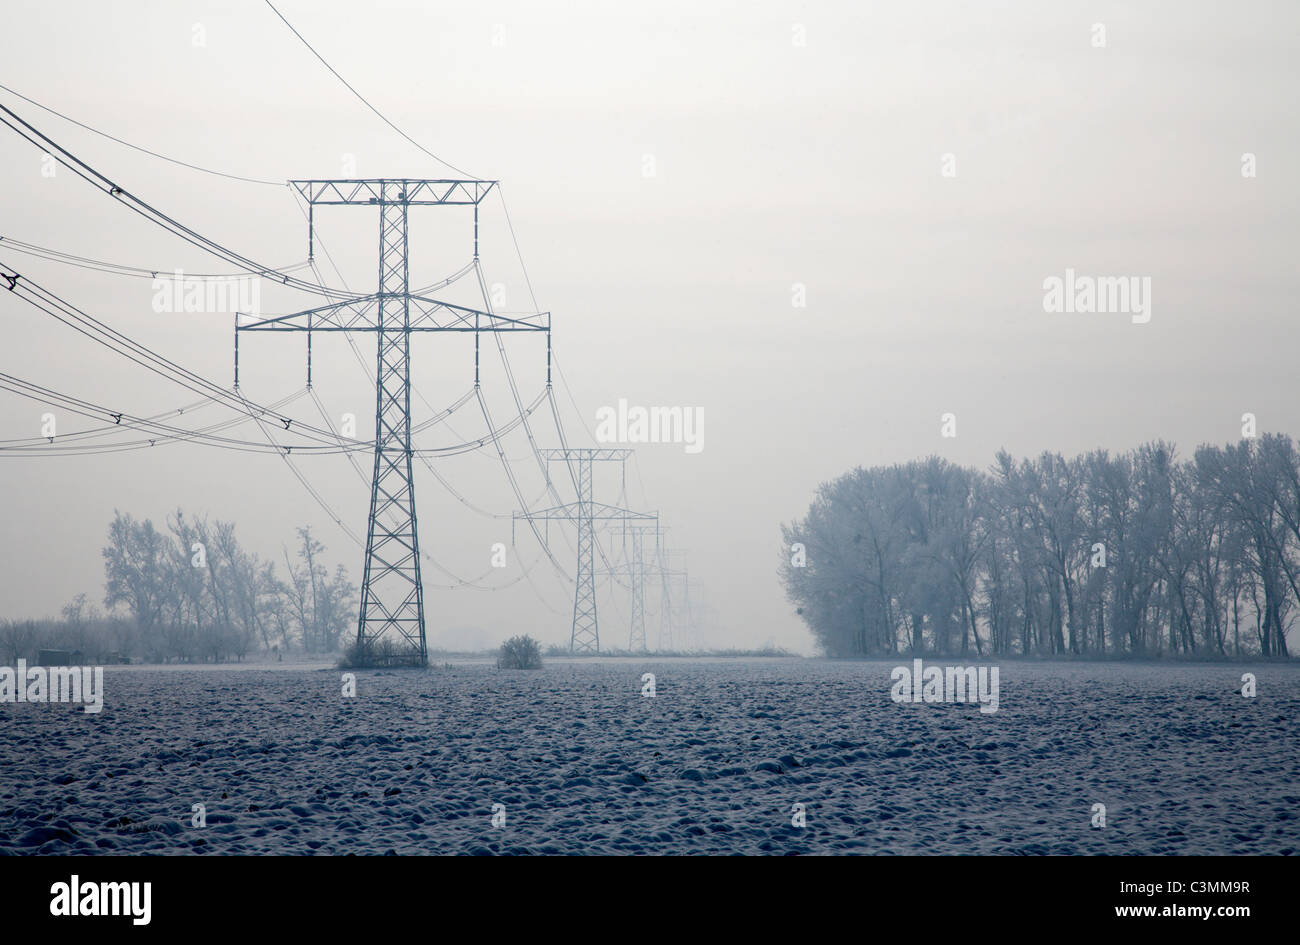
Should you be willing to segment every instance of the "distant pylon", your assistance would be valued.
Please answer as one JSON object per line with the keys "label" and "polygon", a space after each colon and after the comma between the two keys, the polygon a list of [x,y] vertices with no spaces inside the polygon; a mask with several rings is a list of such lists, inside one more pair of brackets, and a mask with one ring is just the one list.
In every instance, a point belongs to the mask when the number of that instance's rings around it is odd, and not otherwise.
{"label": "distant pylon", "polygon": [[647,650],[645,632],[644,609],[644,585],[645,573],[642,536],[642,529],[632,527],[632,563],[631,567],[632,577],[631,583],[632,593],[631,625],[629,635],[629,652],[643,652]]}
{"label": "distant pylon", "polygon": [[661,594],[660,611],[661,617],[658,647],[659,651],[671,651],[673,647],[672,599],[667,576],[661,568]]}
{"label": "distant pylon", "polygon": [[658,550],[660,530],[657,520],[653,525],[630,525],[625,528],[631,540],[631,547],[629,553],[629,567],[632,601],[629,635],[629,652],[647,652],[647,645],[645,627],[645,583],[648,572],[646,565],[643,539],[646,533],[653,531],[656,543],[655,556],[656,566],[654,570],[658,570]]}
{"label": "distant pylon", "polygon": [[[659,547],[657,558],[658,573],[661,579],[661,620],[658,650],[663,651],[673,651],[675,644],[679,650],[684,642],[684,626],[678,617],[683,608],[687,578],[687,573],[684,568],[676,569],[670,567],[672,557],[676,555],[685,555],[684,551]],[[672,590],[674,579],[680,578],[683,585],[683,600],[679,600]],[[683,632],[674,634],[675,629]]]}
{"label": "distant pylon", "polygon": [[594,552],[595,548],[595,522],[600,521],[658,521],[658,513],[641,513],[593,501],[593,463],[603,461],[625,462],[632,449],[565,448],[540,450],[548,464],[553,461],[565,461],[573,474],[578,501],[538,511],[514,512],[513,520],[556,520],[576,523],[578,533],[576,582],[570,648],[570,653],[599,652],[599,636],[595,584]]}

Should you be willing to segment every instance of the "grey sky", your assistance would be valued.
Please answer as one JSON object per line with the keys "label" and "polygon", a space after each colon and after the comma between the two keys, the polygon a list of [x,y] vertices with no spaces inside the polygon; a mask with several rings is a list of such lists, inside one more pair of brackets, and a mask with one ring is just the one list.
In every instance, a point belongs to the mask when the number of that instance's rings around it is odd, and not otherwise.
{"label": "grey sky", "polygon": [[[569,436],[586,446],[597,408],[618,403],[695,406],[705,413],[705,451],[688,456],[680,445],[645,445],[628,477],[629,502],[659,509],[719,618],[709,645],[812,645],[777,584],[778,524],[803,514],[817,484],[852,467],[936,454],[983,468],[1001,446],[1018,455],[1174,440],[1185,457],[1200,443],[1237,439],[1242,412],[1256,413],[1261,430],[1296,433],[1294,292],[1298,210],[1294,45],[1300,14],[1294,4],[1123,3],[887,4],[309,3],[283,0],[278,8],[346,79],[415,139],[459,168],[501,181],[540,307],[554,312],[555,348],[582,416],[557,384]],[[260,1],[231,3],[6,4],[0,82],[106,132],[180,159],[250,177],[454,176],[403,141],[349,94]],[[79,591],[102,596],[101,545],[114,508],[160,521],[175,506],[235,521],[246,546],[272,557],[305,521],[359,582],[362,555],[303,492],[280,459],[178,445],[119,456],[0,458],[6,509],[0,552],[0,614],[49,615]],[[216,179],[155,160],[88,134],[0,92],[5,104],[144,199],[247,256],[281,265],[306,258],[305,224],[288,191]],[[46,179],[38,151],[5,130],[0,235],[125,264],[224,271],[228,268],[143,222],[63,169]],[[0,298],[5,327],[0,370],[88,399],[153,414],[193,400],[14,299]],[[154,313],[148,281],[95,274],[5,252],[0,258],[159,352],[224,385],[231,381],[231,331],[228,317]],[[572,592],[542,562],[528,580],[497,592],[427,590],[431,647],[454,642],[450,627],[481,626],[493,640],[519,631],[566,640]],[[480,576],[511,525],[469,512],[424,472],[417,492],[423,547],[457,574]],[[1125,314],[1045,314],[1042,281],[1065,273],[1151,277],[1152,321],[1135,326]],[[241,354],[241,380],[248,397],[267,403],[303,387],[303,340],[253,338]],[[353,288],[374,291],[376,218],[369,209],[322,213],[320,234]],[[317,389],[332,415],[354,411],[368,432],[374,401],[344,340],[317,339]],[[468,345],[441,339],[416,344],[415,382],[438,408],[473,382]],[[447,460],[441,471],[476,505],[501,513],[516,505],[494,453]],[[298,467],[363,535],[368,491],[341,456],[302,460]],[[530,306],[498,199],[485,202],[483,259],[491,280],[505,283],[509,310]],[[438,228],[466,222],[433,208],[413,216],[413,280],[430,281],[464,264]],[[526,402],[541,390],[544,347],[528,338],[506,341]],[[0,439],[36,435],[42,407],[4,393]],[[626,646],[628,602],[623,594],[602,598],[602,642]],[[542,482],[522,434],[507,441],[530,501]],[[492,343],[484,383],[499,422],[512,412]],[[312,305],[312,298],[265,288],[262,307],[280,312]],[[533,421],[540,447],[559,445],[543,412]],[[469,410],[452,422],[463,438],[482,431]],[[957,439],[939,438],[939,416],[957,414]],[[568,540],[552,528],[552,549],[572,569]],[[1241,177],[1242,153],[1257,154],[1258,178]],[[521,529],[520,555],[531,564],[537,544]],[[807,308],[792,307],[792,284],[806,285]],[[940,175],[943,154],[955,155],[956,178]],[[1094,23],[1105,24],[1106,48],[1092,46]],[[514,567],[484,580],[497,585],[519,575]],[[597,479],[613,502],[618,481]],[[309,399],[294,409],[317,422]],[[69,415],[61,431],[90,424]]]}

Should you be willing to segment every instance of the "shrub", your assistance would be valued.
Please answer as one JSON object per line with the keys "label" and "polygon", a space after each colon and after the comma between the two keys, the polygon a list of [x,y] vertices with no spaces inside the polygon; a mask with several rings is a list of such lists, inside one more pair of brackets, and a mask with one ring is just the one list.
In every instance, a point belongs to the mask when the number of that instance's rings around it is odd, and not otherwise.
{"label": "shrub", "polygon": [[385,637],[378,640],[368,640],[365,646],[361,646],[355,641],[346,648],[338,664],[339,669],[419,666],[419,655],[407,647],[399,645],[390,637]]}
{"label": "shrub", "polygon": [[501,646],[497,662],[498,668],[511,669],[540,669],[542,665],[541,648],[539,642],[528,636],[518,636],[504,642]]}

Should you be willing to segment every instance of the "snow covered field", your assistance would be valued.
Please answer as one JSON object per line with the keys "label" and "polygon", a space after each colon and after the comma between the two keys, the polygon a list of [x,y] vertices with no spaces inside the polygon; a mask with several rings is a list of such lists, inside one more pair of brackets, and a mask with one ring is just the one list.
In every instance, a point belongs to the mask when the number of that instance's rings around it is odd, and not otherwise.
{"label": "snow covered field", "polygon": [[[1277,854],[1300,851],[1300,666],[1001,663],[999,710],[981,714],[976,704],[896,704],[889,695],[893,662],[836,663],[806,660],[646,660],[548,661],[541,672],[508,672],[477,662],[423,672],[359,671],[354,699],[343,697],[339,670],[292,667],[152,669],[108,667],[102,713],[67,704],[0,704],[0,852],[7,853],[729,853]],[[1240,695],[1242,673],[1258,675],[1258,696]],[[646,672],[655,674],[655,696],[642,695]],[[1094,827],[1095,804],[1105,804],[1105,827]],[[806,827],[792,826],[801,804]]]}

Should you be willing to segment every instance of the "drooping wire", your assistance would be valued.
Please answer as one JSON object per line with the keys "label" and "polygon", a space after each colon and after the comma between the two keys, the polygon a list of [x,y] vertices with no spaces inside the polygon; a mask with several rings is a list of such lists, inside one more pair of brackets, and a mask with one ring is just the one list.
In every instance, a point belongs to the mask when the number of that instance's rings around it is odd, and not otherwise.
{"label": "drooping wire", "polygon": [[[61,437],[52,435],[43,438],[51,445],[30,443],[0,447],[0,451],[7,454],[64,452],[82,455],[99,451],[112,452],[128,446],[145,447],[168,441],[186,441],[245,452],[269,452],[272,448],[262,447],[257,442],[217,436],[198,430],[183,429],[110,409],[97,404],[43,387],[8,374],[0,373],[0,388],[46,405],[55,406],[70,413],[98,420],[104,417],[117,417],[121,428],[145,434],[147,440],[115,443],[110,446],[84,446],[79,443],[65,446],[55,444]],[[285,450],[283,446],[276,444],[272,449]],[[308,451],[312,447],[294,447]],[[244,417],[235,422],[243,422]]]}
{"label": "drooping wire", "polygon": [[[473,397],[472,389],[443,411],[437,411],[416,384],[412,382],[411,391],[428,409],[435,412],[436,418],[413,427],[412,433],[420,432],[435,424],[444,423],[455,437],[462,437],[448,422],[451,415]],[[375,386],[376,379],[350,332],[344,332],[345,338],[353,355],[370,386]],[[320,247],[339,281],[346,288],[350,287],[321,236],[318,232],[314,240]],[[416,294],[449,285],[466,274],[472,267],[472,262],[446,279],[420,290]],[[299,195],[295,194],[295,203],[304,219],[308,220],[308,213],[303,207]],[[318,267],[312,260],[311,269],[316,280],[323,284]]]}
{"label": "drooping wire", "polygon": [[314,56],[360,101],[387,125],[409,143],[425,154],[451,170],[470,178],[474,176],[441,158],[418,143],[384,115],[339,74],[283,15],[269,0],[265,0],[268,6]]}
{"label": "drooping wire", "polygon": [[[537,300],[503,195],[501,195],[502,207],[534,310],[538,308]],[[548,464],[538,448],[530,426],[525,422],[524,426],[535,458],[538,463],[553,499],[558,505],[563,502],[550,477]],[[568,453],[568,448],[563,429],[549,385],[548,393],[565,457],[565,463],[576,493],[578,489],[578,477]],[[498,337],[497,348],[517,403],[518,394],[508,356]],[[601,543],[597,541],[593,543],[605,567],[609,571],[612,580],[627,588],[616,575],[616,570],[610,561]],[[491,300],[487,291],[485,277],[476,258],[475,262],[485,306],[491,312]],[[564,535],[567,544],[568,538],[567,531]],[[576,551],[570,542],[569,548]]]}
{"label": "drooping wire", "polygon": [[[469,580],[461,578],[442,565],[428,553],[427,549],[421,549],[422,558],[429,561],[435,568],[459,583],[455,585],[442,585],[426,582],[432,586],[447,589],[466,586],[481,590],[499,590],[517,583],[540,560],[540,556],[530,565],[522,565],[524,574],[502,585],[490,586],[479,583],[491,572],[486,572],[477,579]],[[476,393],[472,390],[447,408],[439,415],[412,428],[412,433],[419,432],[435,424],[444,422]],[[463,504],[476,511],[480,511],[460,495],[422,452],[418,452],[417,456],[447,490]],[[350,334],[347,334],[351,349],[368,382],[374,384],[374,380]],[[340,282],[346,287],[347,283],[324,243],[318,239],[326,256]],[[349,461],[362,484],[368,488],[370,484],[350,454]],[[313,390],[313,396],[327,426],[333,426],[318,395]],[[436,285],[446,285],[463,275],[468,268]],[[320,276],[313,261],[312,270],[318,281]],[[419,396],[432,409],[426,398]]]}
{"label": "drooping wire", "polygon": [[[411,392],[429,409],[437,415],[432,419],[421,423],[412,428],[412,434],[421,432],[436,424],[445,424],[453,436],[467,440],[449,422],[451,416],[474,396],[473,388],[450,406],[442,411],[437,411],[416,384],[411,382]],[[350,332],[344,333],[350,349],[369,385],[374,386],[376,380]],[[447,286],[461,278],[475,267],[472,261],[445,279],[417,291],[418,294]],[[317,234],[315,241],[321,248],[340,283],[348,289],[348,283],[321,236]],[[454,494],[459,495],[421,453],[417,452],[421,459],[438,480]],[[302,207],[301,201],[297,199],[296,204],[304,219],[308,219],[307,211]],[[322,282],[318,268],[313,261],[311,267],[317,281]],[[517,420],[512,420],[512,428],[517,425]],[[509,518],[508,514],[499,517]]]}
{"label": "drooping wire", "polygon": [[[193,392],[202,394],[259,421],[271,410],[265,406],[253,405],[237,391],[231,392],[155,353],[83,312],[32,281],[24,279],[16,284],[13,294],[64,324],[131,361]],[[279,417],[285,432],[305,439],[308,443],[288,445],[273,440],[276,448],[323,454],[370,449],[371,444],[332,433],[291,418]],[[487,441],[483,438],[440,447],[420,449],[422,455],[452,456],[481,449]],[[502,430],[513,429],[526,420],[526,416],[513,418]],[[98,407],[105,418],[120,416],[119,411]],[[192,430],[174,429],[173,434],[186,439],[194,434]],[[233,444],[258,449],[261,445],[248,441],[229,441]],[[541,395],[528,411],[535,410],[542,400]],[[40,295],[32,295],[29,287],[34,287]],[[255,407],[257,414],[247,413]]]}
{"label": "drooping wire", "polygon": [[115,198],[130,210],[185,241],[252,274],[275,279],[286,286],[333,298],[356,299],[358,295],[334,289],[325,289],[246,258],[215,241],[182,224],[123,188],[38,130],[6,106],[0,104],[0,122],[102,192]]}
{"label": "drooping wire", "polygon": [[168,162],[207,174],[243,182],[279,187],[287,187],[287,181],[276,181],[231,174],[207,168],[170,157],[136,145],[87,125],[30,98],[0,83],[0,88],[32,105],[95,134],[119,144],[137,151]]}
{"label": "drooping wire", "polygon": [[[496,188],[522,273],[526,283],[534,310],[539,308],[534,290],[504,196],[503,187],[499,181]],[[552,344],[552,362],[579,419],[592,443],[596,442],[596,438],[578,406],[572,390],[559,362],[557,352]],[[594,541],[610,580],[630,591],[630,583],[624,584],[618,577],[618,568],[612,565],[600,541]],[[560,414],[552,394],[551,399],[552,412],[561,444],[567,455],[568,446]],[[577,477],[571,462],[565,461],[577,490]],[[643,500],[646,494],[642,483]],[[639,478],[639,465],[636,470]]]}
{"label": "drooping wire", "polygon": [[[318,491],[311,484],[293,462],[287,451],[281,451],[280,457],[305,489],[327,514],[354,543],[364,549],[365,543],[341,518]],[[257,425],[269,442],[274,442],[259,419]]]}
{"label": "drooping wire", "polygon": [[[123,265],[68,253],[17,240],[10,237],[0,236],[0,248],[8,248],[23,254],[84,269],[118,275],[149,279],[165,278],[172,279],[177,269],[163,269]],[[243,276],[244,272],[212,273],[197,273],[181,270],[186,278],[201,279],[228,279]],[[308,267],[311,262],[305,260],[277,269],[282,272],[294,272]]]}
{"label": "drooping wire", "polygon": [[[523,575],[498,586],[484,585],[480,582],[496,569],[491,568],[476,579],[465,579],[456,574],[436,560],[426,549],[421,549],[421,557],[428,562],[436,569],[457,583],[449,585],[425,581],[425,585],[445,589],[455,589],[459,587],[471,587],[475,589],[495,591],[512,585],[522,579]],[[473,395],[472,391],[451,407],[446,409],[441,416],[434,418],[420,426],[424,428],[444,420]],[[311,388],[311,395],[326,425],[332,429],[332,422],[324,405],[316,391]],[[369,489],[371,485],[360,468],[352,455],[348,454],[348,461],[363,486]],[[443,480],[426,456],[420,452],[419,457],[442,482]],[[353,344],[353,349],[364,371],[365,365],[361,362],[359,353]],[[313,271],[319,277],[313,262]],[[369,372],[365,371],[366,377],[370,378]],[[336,267],[336,273],[342,278]]]}
{"label": "drooping wire", "polygon": [[[11,276],[0,271],[0,276],[14,280],[10,293],[117,354],[195,393],[212,398],[230,407],[238,403],[245,413],[250,402],[235,392],[227,390],[144,346],[73,305],[33,280],[15,273]],[[366,446],[356,439],[333,436],[330,432],[299,423],[297,429],[293,429],[294,420],[290,419],[285,424],[285,430],[315,441],[347,446]],[[262,405],[254,405],[258,411],[267,411]]]}
{"label": "drooping wire", "polygon": [[[95,439],[106,433],[111,433],[121,428],[116,424],[105,424],[101,426],[60,435],[59,439]],[[213,403],[209,398],[204,398],[173,409],[149,416],[147,420],[160,420],[173,414],[182,415],[187,411],[194,413]],[[0,446],[12,445],[37,444],[44,441],[48,441],[48,437],[37,436],[35,437],[20,437],[0,439]]]}
{"label": "drooping wire", "polygon": [[[208,442],[204,435],[228,429],[247,421],[248,417],[240,416],[191,430],[163,434],[152,428],[174,429],[157,421],[163,417],[196,413],[214,402],[209,400],[139,420],[118,412],[52,391],[7,375],[0,375],[5,378],[4,389],[49,406],[60,400],[70,412],[97,419],[105,415],[113,417],[114,423],[95,428],[57,435],[14,439],[0,441],[0,451],[8,455],[32,455],[63,454],[88,455],[98,452],[116,452],[131,448],[142,448],[179,442],[197,442],[202,445],[257,452],[265,451],[256,444],[249,446],[247,441]],[[89,443],[127,430],[144,433],[147,439],[132,441],[112,440],[106,443]],[[303,396],[305,392],[301,391],[269,404],[267,409],[274,412]]]}
{"label": "drooping wire", "polygon": [[[487,427],[492,432],[490,437],[497,449],[503,466],[517,499],[526,513],[531,511],[524,503],[523,495],[513,471],[509,465],[486,403],[480,391],[477,387],[479,404],[484,416]],[[569,583],[573,583],[574,579],[569,577],[567,573],[552,554],[537,528],[536,524],[531,515],[524,515],[539,543],[545,550],[548,558],[558,574],[564,577]]]}

